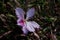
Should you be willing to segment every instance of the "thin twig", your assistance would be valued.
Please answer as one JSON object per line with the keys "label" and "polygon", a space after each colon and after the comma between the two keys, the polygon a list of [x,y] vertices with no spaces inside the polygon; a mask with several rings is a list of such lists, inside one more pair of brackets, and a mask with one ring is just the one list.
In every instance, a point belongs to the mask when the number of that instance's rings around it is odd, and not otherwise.
{"label": "thin twig", "polygon": [[2,37],[7,35],[11,33],[13,31],[9,30],[11,31],[6,32],[0,36],[1,39]]}
{"label": "thin twig", "polygon": [[39,35],[38,34],[34,32],[34,36],[36,36],[38,40],[40,40]]}
{"label": "thin twig", "polygon": [[17,4],[18,8],[20,5],[20,3],[16,0],[13,1]]}
{"label": "thin twig", "polygon": [[52,30],[51,33],[51,39],[53,40],[57,40],[56,35],[52,33]]}

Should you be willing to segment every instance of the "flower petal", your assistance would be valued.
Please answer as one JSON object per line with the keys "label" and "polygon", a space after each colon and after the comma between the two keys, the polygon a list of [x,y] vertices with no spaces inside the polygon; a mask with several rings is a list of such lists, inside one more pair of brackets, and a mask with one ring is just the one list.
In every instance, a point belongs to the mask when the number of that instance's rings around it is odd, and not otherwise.
{"label": "flower petal", "polygon": [[25,35],[26,33],[27,35],[28,31],[25,26],[24,28],[23,26],[22,30]]}
{"label": "flower petal", "polygon": [[32,8],[27,11],[27,15],[26,20],[27,20],[33,17],[35,12],[35,10],[36,9]]}
{"label": "flower petal", "polygon": [[15,11],[17,18],[22,19],[24,19],[24,15],[25,13],[22,8],[16,7]]}
{"label": "flower petal", "polygon": [[26,22],[27,26],[26,27],[29,32],[34,32],[35,30],[33,26],[32,26],[30,22]]}
{"label": "flower petal", "polygon": [[40,25],[34,21],[32,21],[30,22],[33,27],[36,28],[40,28]]}

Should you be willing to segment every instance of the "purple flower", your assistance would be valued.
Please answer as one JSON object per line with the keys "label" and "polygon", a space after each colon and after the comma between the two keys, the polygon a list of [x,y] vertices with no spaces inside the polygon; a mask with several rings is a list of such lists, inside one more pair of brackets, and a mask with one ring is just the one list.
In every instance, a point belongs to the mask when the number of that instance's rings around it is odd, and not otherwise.
{"label": "purple flower", "polygon": [[27,21],[27,20],[32,18],[34,16],[35,10],[34,8],[29,9],[27,12],[27,15],[25,20],[24,17],[25,11],[24,13],[23,9],[17,7],[15,10],[16,15],[18,19],[17,21],[17,25],[22,26],[22,30],[24,34],[27,34],[29,30],[29,32],[35,32],[35,28],[40,28],[40,25],[34,21]]}

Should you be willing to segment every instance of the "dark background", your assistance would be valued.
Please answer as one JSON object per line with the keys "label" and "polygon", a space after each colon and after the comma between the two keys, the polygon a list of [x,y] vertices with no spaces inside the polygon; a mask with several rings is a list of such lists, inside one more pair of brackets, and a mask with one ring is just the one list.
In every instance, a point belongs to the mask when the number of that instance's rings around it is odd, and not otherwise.
{"label": "dark background", "polygon": [[[35,40],[35,37],[30,35],[32,34],[28,33],[26,37],[25,36],[21,36],[22,32],[21,28],[18,26],[16,24],[17,17],[16,17],[14,8],[17,6],[22,7],[20,8],[24,9],[25,13],[26,12],[28,8],[34,7],[36,10],[33,20],[37,22],[39,25],[40,23],[40,25],[42,28],[39,32],[40,39],[43,40],[57,40],[55,39],[59,40],[60,40],[60,0],[16,0],[19,2],[17,3],[13,0],[0,0],[0,39],[2,40],[6,40],[4,39],[9,40],[27,40],[32,39],[30,40]],[[18,5],[18,3],[19,3],[19,4]],[[53,37],[53,38],[52,39],[52,37]],[[55,37],[56,37],[57,38],[55,38]]]}

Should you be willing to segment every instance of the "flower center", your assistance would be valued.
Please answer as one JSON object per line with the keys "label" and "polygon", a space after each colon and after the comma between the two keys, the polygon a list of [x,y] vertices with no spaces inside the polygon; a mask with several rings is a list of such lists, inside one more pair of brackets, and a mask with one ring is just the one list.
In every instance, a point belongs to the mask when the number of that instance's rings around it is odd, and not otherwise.
{"label": "flower center", "polygon": [[22,21],[19,21],[19,23],[23,23],[23,25],[25,21],[24,20],[20,20]]}
{"label": "flower center", "polygon": [[20,20],[19,22],[21,26],[24,26],[25,21],[24,20]]}

